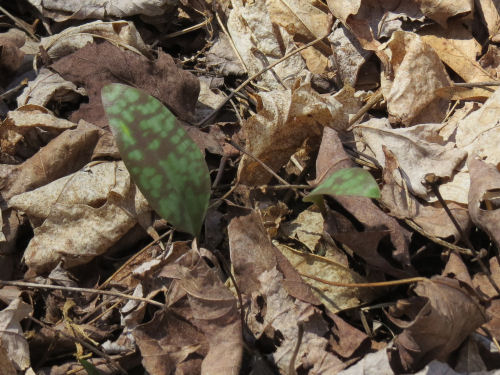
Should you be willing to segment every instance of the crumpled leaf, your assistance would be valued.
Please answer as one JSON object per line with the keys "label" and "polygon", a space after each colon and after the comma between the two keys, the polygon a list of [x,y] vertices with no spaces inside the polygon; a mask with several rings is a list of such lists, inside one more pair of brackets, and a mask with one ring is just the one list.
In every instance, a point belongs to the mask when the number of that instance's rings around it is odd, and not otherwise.
{"label": "crumpled leaf", "polygon": [[18,105],[21,106],[31,104],[48,107],[50,102],[67,103],[73,103],[78,101],[80,97],[87,95],[85,89],[77,87],[74,83],[65,80],[59,75],[46,68],[42,68],[37,76],[34,80],[28,82],[27,86],[17,100]]}
{"label": "crumpled leaf", "polygon": [[24,160],[30,157],[53,138],[67,129],[75,128],[77,125],[71,122],[57,117],[44,107],[31,105],[29,106],[18,107],[15,111],[9,111],[0,128],[0,145],[2,158],[10,157],[11,164],[18,164],[15,162]]}
{"label": "crumpled leaf", "polygon": [[10,359],[18,371],[23,371],[30,367],[30,356],[28,343],[23,333],[23,330],[20,324],[21,320],[27,318],[33,311],[32,306],[24,302],[20,298],[16,298],[4,309],[0,313],[0,338],[2,347],[7,352]]}
{"label": "crumpled leaf", "polygon": [[[266,235],[258,214],[253,211],[250,215],[234,218],[228,227],[231,256],[235,277],[243,296],[244,305],[249,305],[247,323],[258,341],[272,344],[272,357],[282,372],[287,372],[291,355],[295,346],[298,329],[297,322],[304,323],[304,335],[295,367],[309,368],[315,373],[336,372],[346,366],[342,361],[327,350],[325,336],[339,344],[338,350],[344,354],[352,353],[342,339],[327,335],[328,329],[325,320],[311,304],[319,304],[315,296],[304,298],[307,293],[305,289],[311,289],[299,277],[295,279],[289,268],[293,268],[279,250],[274,251],[271,243]],[[301,288],[299,283],[303,283],[300,299],[292,298],[293,293]],[[357,349],[363,343],[363,339],[355,339]],[[336,327],[343,332],[346,327]],[[343,325],[338,320],[337,325]]]}
{"label": "crumpled leaf", "polygon": [[194,236],[199,235],[207,208],[210,195],[210,177],[206,163],[200,150],[171,112],[157,100],[143,91],[121,84],[112,84],[102,87],[102,102],[122,157],[132,177],[151,205],[160,215],[180,230],[190,233]]}
{"label": "crumpled leaf", "polygon": [[414,0],[420,7],[425,16],[435,21],[444,28],[447,28],[447,20],[452,17],[468,15],[467,14],[473,11],[473,2],[469,0],[442,0],[438,1],[434,0]]}
{"label": "crumpled leaf", "polygon": [[[429,199],[427,188],[422,184],[427,174],[433,174],[446,180],[452,177],[455,170],[466,157],[468,152],[460,149],[453,148],[453,143],[447,143],[437,134],[442,125],[438,124],[428,124],[416,125],[410,128],[391,129],[388,119],[378,119],[374,118],[357,126],[355,131],[375,156],[380,165],[385,166],[385,157],[382,147],[384,146],[392,152],[404,174],[404,182],[412,193],[424,199]],[[394,176],[400,186],[404,186],[401,176],[398,171]],[[359,151],[366,152],[362,147]],[[418,165],[414,161],[418,159]]]}
{"label": "crumpled leaf", "polygon": [[123,162],[102,162],[87,167],[76,173],[59,179],[49,184],[29,192],[15,196],[9,200],[9,205],[18,210],[25,212],[33,223],[38,226],[34,229],[34,235],[25,251],[24,258],[27,265],[37,273],[48,271],[62,260],[66,268],[87,263],[95,257],[105,252],[136,224],[140,216],[147,215],[150,209],[145,199],[132,182]]}
{"label": "crumpled leaf", "polygon": [[[385,167],[383,171],[383,177],[384,183],[381,193],[381,201],[385,207],[389,209],[390,215],[400,219],[411,219],[423,229],[427,233],[434,236],[443,238],[452,237],[456,239],[460,238],[460,233],[440,204],[424,204],[413,196],[408,190],[398,184],[394,176],[398,175],[402,178],[401,173],[398,169],[399,165],[394,155],[387,147],[382,146],[385,156]],[[470,218],[467,209],[461,205],[449,201],[447,204],[453,216],[465,231],[470,225]]]}
{"label": "crumpled leaf", "polygon": [[[176,314],[166,311],[157,312],[152,321],[136,328],[133,333],[136,338],[143,357],[143,363],[147,371],[152,374],[164,374],[187,367],[184,373],[223,374],[237,375],[240,366],[242,353],[242,330],[240,317],[236,304],[236,299],[220,280],[215,270],[210,268],[193,248],[180,257],[172,264],[164,266],[157,275],[158,279],[166,281],[173,278],[173,283],[168,290],[182,292],[169,308],[175,310],[177,306],[185,312],[183,319],[179,319]],[[203,356],[202,362],[195,357],[188,357],[191,353]]]}
{"label": "crumpled leaf", "polygon": [[487,321],[484,309],[475,299],[471,292],[455,280],[446,277],[438,276],[430,280],[419,282],[414,290],[417,296],[409,300],[404,312],[412,318],[407,322],[394,317],[395,311],[391,319],[405,330],[395,340],[394,349],[389,352],[391,367],[397,372],[413,372],[420,369],[433,359],[445,361],[450,353],[457,349],[470,333]]}
{"label": "crumpled leaf", "polygon": [[382,92],[387,102],[387,109],[390,116],[406,125],[425,122],[439,122],[444,119],[447,107],[447,101],[439,98],[435,95],[435,90],[442,87],[450,86],[451,82],[441,61],[435,51],[422,40],[417,34],[401,31],[396,31],[385,45],[384,51],[390,56],[390,66],[382,76],[381,81]]}
{"label": "crumpled leaf", "polygon": [[[341,102],[334,97],[324,98],[315,92],[307,82],[302,84],[298,80],[296,84],[291,90],[280,90],[259,94],[258,113],[245,121],[243,127],[248,143],[246,149],[275,171],[282,167],[307,138],[314,139],[319,138],[323,127],[331,125],[342,129],[347,122],[345,118],[354,106],[343,107]],[[259,185],[267,183],[272,177],[261,165],[245,154],[239,166],[238,173],[240,183],[250,185]],[[279,139],[279,147],[276,145]]]}

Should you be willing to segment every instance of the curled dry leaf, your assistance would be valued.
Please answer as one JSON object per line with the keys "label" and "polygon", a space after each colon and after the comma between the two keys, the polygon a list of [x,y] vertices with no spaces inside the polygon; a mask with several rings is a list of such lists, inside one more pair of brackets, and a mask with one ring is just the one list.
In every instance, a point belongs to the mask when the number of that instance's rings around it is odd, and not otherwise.
{"label": "curled dry leaf", "polygon": [[31,104],[38,105],[44,107],[48,107],[49,103],[53,102],[62,103],[72,103],[77,102],[79,98],[86,95],[85,89],[79,88],[73,83],[65,80],[59,75],[46,68],[42,68],[37,76],[34,80],[28,82],[27,86],[17,100],[18,105],[21,106]]}
{"label": "curled dry leaf", "polygon": [[446,277],[439,276],[432,279],[418,283],[414,291],[419,296],[409,300],[410,304],[406,306],[404,313],[413,319],[407,322],[394,317],[394,313],[391,319],[405,330],[395,340],[393,349],[388,352],[392,368],[397,372],[412,372],[420,369],[434,358],[445,362],[448,357],[465,339],[473,331],[487,321],[484,309],[477,301],[468,288],[464,287],[460,282]]}
{"label": "curled dry leaf", "polygon": [[384,97],[387,101],[387,109],[390,116],[406,125],[425,122],[439,122],[444,119],[447,107],[447,101],[436,96],[435,90],[442,87],[450,86],[451,82],[445,69],[436,52],[421,39],[417,34],[397,30],[386,44],[384,50],[390,58],[390,74],[384,72],[381,79],[381,86]]}
{"label": "curled dry leaf", "polygon": [[475,4],[480,15],[488,30],[490,40],[497,44],[500,40],[499,32],[500,22],[500,15],[497,7],[498,3],[494,0],[478,0]]}
{"label": "curled dry leaf", "polygon": [[122,21],[108,22],[97,21],[78,26],[68,28],[61,32],[49,37],[41,39],[41,45],[47,53],[49,58],[53,60],[57,60],[78,50],[90,43],[94,43],[98,40],[104,39],[110,42],[124,47],[134,52],[148,56],[149,50],[143,41],[134,24],[129,21]]}
{"label": "curled dry leaf", "polygon": [[442,1],[430,0],[414,0],[420,7],[425,16],[435,21],[444,28],[447,28],[447,20],[452,17],[459,16],[464,16],[473,11],[473,2],[469,0],[446,0]]}
{"label": "curled dry leaf", "polygon": [[[325,98],[316,93],[308,83],[301,84],[299,80],[291,90],[279,90],[258,94],[258,113],[245,121],[243,127],[248,142],[247,150],[276,171],[283,166],[307,138],[316,139],[320,137],[323,127],[332,126],[342,129],[349,110],[356,107],[345,98],[340,99],[349,103],[346,109],[342,102],[333,97]],[[250,185],[258,185],[267,183],[272,177],[261,165],[245,154],[239,166],[238,175],[240,183]]]}
{"label": "curled dry leaf", "polygon": [[14,111],[10,111],[2,124],[0,128],[0,144],[1,152],[9,155],[12,160],[21,161],[29,158],[43,146],[56,136],[65,130],[75,128],[77,125],[71,122],[57,117],[44,107],[32,105],[20,107]]}
{"label": "curled dry leaf", "polygon": [[75,129],[67,130],[52,140],[44,147],[30,158],[24,162],[2,172],[1,185],[1,196],[6,201],[15,195],[19,194],[32,190],[78,170],[88,163],[91,159],[94,150],[98,144],[100,132],[99,128],[87,123],[82,123]]}
{"label": "curled dry leaf", "polygon": [[24,257],[27,265],[37,273],[48,271],[62,260],[66,268],[87,263],[95,257],[105,252],[136,224],[139,216],[146,215],[150,210],[146,200],[131,181],[128,173],[122,162],[103,162],[88,167],[74,174],[64,177],[38,189],[13,197],[9,202],[10,206],[26,213],[32,222],[39,225],[34,230],[34,236],[26,249]]}
{"label": "curled dry leaf", "polygon": [[459,21],[449,22],[449,27],[446,29],[436,25],[425,29],[421,36],[422,40],[432,48],[443,62],[457,73],[466,82],[487,82],[493,80],[493,77],[476,61],[476,57],[481,53],[481,46],[473,36],[470,30],[466,29],[462,22]]}

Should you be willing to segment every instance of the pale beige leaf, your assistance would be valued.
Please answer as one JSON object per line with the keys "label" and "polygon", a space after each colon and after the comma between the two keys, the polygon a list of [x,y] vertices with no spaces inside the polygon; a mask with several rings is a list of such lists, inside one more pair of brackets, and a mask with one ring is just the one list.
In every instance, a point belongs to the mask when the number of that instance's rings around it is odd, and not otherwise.
{"label": "pale beige leaf", "polygon": [[55,0],[30,0],[28,1],[40,11],[45,17],[53,19],[60,22],[70,19],[78,20],[93,19],[106,19],[110,17],[123,18],[137,15],[152,16],[160,16],[170,7],[171,8],[178,3],[172,0],[141,0],[137,1],[121,0],[66,0],[62,2]]}
{"label": "pale beige leaf", "polygon": [[419,5],[422,12],[429,18],[437,22],[441,27],[446,28],[447,26],[447,20],[452,17],[461,15],[465,15],[473,11],[474,1],[472,0],[414,0]]}
{"label": "pale beige leaf", "polygon": [[490,38],[493,42],[498,42],[499,40],[500,16],[499,12],[500,4],[499,0],[479,0],[475,2],[478,11],[487,27]]}
{"label": "pale beige leaf", "polygon": [[41,45],[46,51],[50,58],[56,60],[72,53],[88,44],[104,39],[133,51],[147,56],[150,54],[149,49],[145,44],[133,23],[129,21],[120,21],[108,22],[96,21],[78,26],[67,28],[61,32],[48,37],[42,38]]}
{"label": "pale beige leaf", "polygon": [[44,107],[51,101],[62,102],[75,102],[82,96],[86,95],[85,89],[79,88],[73,83],[65,80],[57,74],[45,68],[42,68],[36,78],[28,83],[28,85],[17,99],[17,102],[19,106],[30,104],[38,105]]}
{"label": "pale beige leaf", "polygon": [[12,362],[17,370],[25,371],[30,365],[30,356],[28,343],[23,333],[23,330],[20,324],[20,321],[28,317],[33,311],[32,306],[25,303],[20,298],[16,298],[3,310],[0,313],[0,340],[3,347],[7,352]]}
{"label": "pale beige leaf", "polygon": [[[296,47],[292,37],[283,27],[273,27],[266,1],[247,2],[240,0],[232,0],[233,8],[228,18],[227,28],[239,53],[247,67],[249,74],[254,74],[260,71],[265,66],[274,62]],[[282,83],[287,87],[291,86],[297,77],[305,75],[305,63],[300,54],[295,54],[278,65],[269,71],[261,75],[257,80],[259,84],[272,90],[277,89],[283,90]],[[272,72],[278,76],[282,82],[278,82]]]}

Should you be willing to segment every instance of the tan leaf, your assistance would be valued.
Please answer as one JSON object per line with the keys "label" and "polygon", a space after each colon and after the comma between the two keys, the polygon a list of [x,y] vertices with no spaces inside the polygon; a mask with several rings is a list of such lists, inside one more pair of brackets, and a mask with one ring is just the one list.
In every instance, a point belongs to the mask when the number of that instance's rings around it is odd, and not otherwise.
{"label": "tan leaf", "polygon": [[425,33],[421,34],[421,37],[424,42],[432,47],[442,61],[457,73],[466,82],[487,82],[495,79],[485,71],[475,59],[481,52],[481,46],[474,38],[469,30],[465,28],[461,22],[450,22],[450,26],[446,29],[436,26],[425,29]]}
{"label": "tan leaf", "polygon": [[390,63],[391,71],[389,75],[387,71],[382,75],[381,83],[382,91],[387,103],[389,115],[406,125],[425,122],[439,122],[444,119],[447,102],[436,97],[435,90],[442,87],[450,86],[451,82],[444,67],[435,51],[425,43],[417,34],[401,31],[396,31],[385,45],[384,51],[390,56]]}

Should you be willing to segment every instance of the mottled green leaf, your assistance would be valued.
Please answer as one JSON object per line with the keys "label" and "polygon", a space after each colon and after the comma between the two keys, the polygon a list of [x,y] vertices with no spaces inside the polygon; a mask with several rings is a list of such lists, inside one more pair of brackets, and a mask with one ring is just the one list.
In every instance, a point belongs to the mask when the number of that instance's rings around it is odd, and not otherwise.
{"label": "mottled green leaf", "polygon": [[134,181],[155,211],[168,221],[177,229],[198,236],[207,209],[210,193],[210,180],[207,166],[200,150],[171,112],[157,100],[141,90],[120,84],[109,84],[102,89],[102,97],[103,105],[122,158]]}
{"label": "mottled green leaf", "polygon": [[318,197],[322,195],[341,195],[360,196],[379,199],[380,197],[380,191],[375,180],[369,172],[361,168],[345,168],[337,171],[328,176],[325,180],[306,196],[303,200],[307,202],[316,202]]}
{"label": "mottled green leaf", "polygon": [[77,359],[84,368],[88,375],[102,375],[102,372],[97,369],[94,365],[84,359]]}

